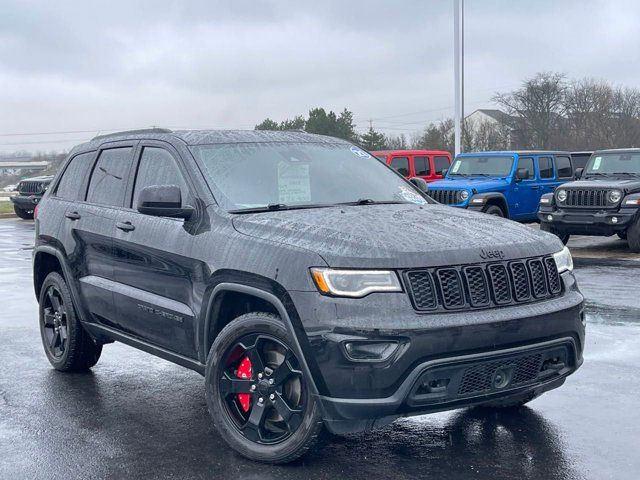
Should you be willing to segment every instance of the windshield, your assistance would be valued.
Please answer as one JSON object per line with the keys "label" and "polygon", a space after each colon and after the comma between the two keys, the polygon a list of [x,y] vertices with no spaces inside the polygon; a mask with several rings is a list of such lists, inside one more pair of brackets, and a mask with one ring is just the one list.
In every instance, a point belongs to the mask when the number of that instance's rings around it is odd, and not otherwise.
{"label": "windshield", "polygon": [[511,172],[514,158],[510,156],[465,156],[456,158],[449,171],[447,176],[473,176],[477,175],[482,176],[508,176]]}
{"label": "windshield", "polygon": [[598,175],[629,174],[640,175],[640,152],[635,153],[605,153],[592,156],[588,163],[585,171],[587,175]]}
{"label": "windshield", "polygon": [[410,185],[385,165],[358,147],[348,144],[271,142],[267,143],[249,143],[202,145],[190,147],[193,153],[207,169],[204,173],[220,204],[228,210],[252,209],[270,206],[280,208],[302,206],[333,205],[343,203],[358,203],[391,202],[425,204],[426,200]]}

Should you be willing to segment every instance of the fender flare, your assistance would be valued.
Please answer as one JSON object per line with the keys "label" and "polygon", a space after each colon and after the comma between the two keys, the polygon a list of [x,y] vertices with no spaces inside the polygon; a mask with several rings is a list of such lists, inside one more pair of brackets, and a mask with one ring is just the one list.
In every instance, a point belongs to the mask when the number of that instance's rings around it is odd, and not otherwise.
{"label": "fender flare", "polygon": [[66,259],[62,252],[58,249],[54,247],[46,245],[41,245],[34,248],[32,255],[33,285],[36,298],[40,297],[36,287],[35,262],[37,255],[41,253],[44,253],[52,255],[56,257],[61,267],[64,276],[71,291],[74,302],[77,300],[76,296],[75,285],[70,281],[71,275]]}
{"label": "fender flare", "polygon": [[218,295],[223,292],[236,292],[254,296],[272,304],[277,311],[293,341],[293,347],[297,356],[299,359],[304,373],[309,382],[309,387],[313,396],[318,396],[319,393],[314,375],[312,375],[308,362],[295,330],[291,317],[280,299],[273,294],[262,289],[246,285],[229,282],[224,282],[217,285],[213,290],[209,298],[207,306],[202,347],[204,351],[209,343],[209,329],[212,319],[210,314],[213,303]]}
{"label": "fender flare", "polygon": [[[484,193],[479,193],[472,195],[470,199],[469,198],[468,208],[474,210],[478,211],[482,211],[487,204],[492,200],[498,199],[499,201],[503,203],[506,210],[505,213],[506,218],[510,218],[509,204],[506,198],[503,193],[497,192],[488,192]],[[485,201],[474,206],[474,199],[482,199]]]}

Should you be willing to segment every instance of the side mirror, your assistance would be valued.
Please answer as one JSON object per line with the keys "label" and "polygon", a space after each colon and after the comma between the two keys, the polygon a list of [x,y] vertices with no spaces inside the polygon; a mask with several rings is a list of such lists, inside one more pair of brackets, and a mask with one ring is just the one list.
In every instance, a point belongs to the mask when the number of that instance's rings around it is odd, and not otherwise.
{"label": "side mirror", "polygon": [[530,178],[530,175],[528,169],[524,168],[518,168],[516,174],[516,180],[519,181],[526,180]]}
{"label": "side mirror", "polygon": [[412,177],[409,181],[420,191],[424,193],[426,193],[428,189],[428,185],[426,181],[424,179],[417,177]]}
{"label": "side mirror", "polygon": [[449,169],[447,168],[443,169],[440,173],[440,176],[441,174],[444,178],[447,174]]}
{"label": "side mirror", "polygon": [[584,168],[577,168],[575,171],[575,179],[578,180],[580,179],[584,171]]}
{"label": "side mirror", "polygon": [[138,200],[137,209],[140,213],[152,216],[168,217],[188,219],[193,215],[194,209],[189,206],[183,207],[180,188],[176,185],[156,185],[143,188],[139,195]]}

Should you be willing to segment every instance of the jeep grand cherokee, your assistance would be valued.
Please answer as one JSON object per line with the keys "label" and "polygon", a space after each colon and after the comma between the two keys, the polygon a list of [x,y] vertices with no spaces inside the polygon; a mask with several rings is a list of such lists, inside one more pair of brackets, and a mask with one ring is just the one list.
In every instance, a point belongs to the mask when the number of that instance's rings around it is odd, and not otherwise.
{"label": "jeep grand cherokee", "polygon": [[584,341],[583,300],[572,273],[572,257],[556,236],[498,218],[436,204],[390,168],[356,146],[340,139],[295,132],[233,131],[172,131],[158,129],[102,136],[75,148],[40,203],[37,216],[34,278],[42,340],[48,360],[59,371],[86,370],[97,363],[104,345],[117,340],[197,371],[204,376],[207,405],[218,430],[232,448],[252,459],[275,463],[294,460],[310,448],[325,430],[335,433],[359,432],[388,423],[399,417],[477,405],[498,408],[518,406],[559,385],[581,365]]}

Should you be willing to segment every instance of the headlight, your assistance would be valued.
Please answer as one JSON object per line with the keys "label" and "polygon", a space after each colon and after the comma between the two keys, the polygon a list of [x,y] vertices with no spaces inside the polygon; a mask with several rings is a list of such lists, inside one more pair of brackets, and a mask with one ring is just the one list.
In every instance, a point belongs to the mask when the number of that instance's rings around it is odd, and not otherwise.
{"label": "headlight", "polygon": [[395,272],[386,270],[337,270],[326,268],[312,268],[311,273],[318,290],[325,295],[331,295],[356,298],[365,296],[374,292],[398,292],[402,291],[401,285]]}
{"label": "headlight", "polygon": [[562,189],[560,191],[559,189],[556,195],[557,195],[557,197],[558,201],[563,202],[567,199],[567,191]]}
{"label": "headlight", "polygon": [[554,254],[553,256],[559,273],[567,271],[573,271],[573,262],[571,254],[568,248],[564,247],[561,251]]}
{"label": "headlight", "polygon": [[619,190],[613,190],[609,192],[608,197],[609,201],[612,203],[616,204],[621,200],[622,196],[622,192]]}
{"label": "headlight", "polygon": [[460,193],[460,197],[461,201],[466,201],[469,197],[469,192],[465,190],[462,190]]}

